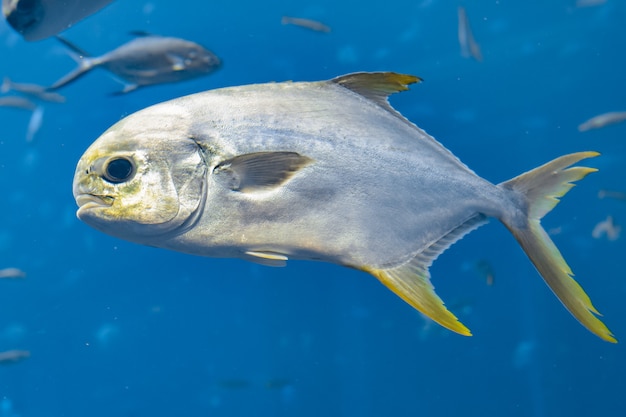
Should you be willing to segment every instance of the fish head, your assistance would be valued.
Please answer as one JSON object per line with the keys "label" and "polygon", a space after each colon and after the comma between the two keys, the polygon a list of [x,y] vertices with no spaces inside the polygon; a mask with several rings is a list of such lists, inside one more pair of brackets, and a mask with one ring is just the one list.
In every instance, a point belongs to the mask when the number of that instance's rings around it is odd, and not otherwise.
{"label": "fish head", "polygon": [[183,71],[188,74],[207,74],[216,70],[221,66],[221,60],[214,54],[202,46],[193,42],[187,41],[177,40],[179,44],[175,49],[167,54],[172,64],[172,68],[176,71]]}
{"label": "fish head", "polygon": [[186,134],[188,127],[188,115],[184,110],[168,103],[163,103],[128,116],[107,130],[86,150],[77,165],[73,185],[73,193],[78,206],[77,217],[96,229],[114,236],[139,243],[150,244],[157,238],[161,241],[185,232],[195,225],[204,207],[207,166],[200,146]]}

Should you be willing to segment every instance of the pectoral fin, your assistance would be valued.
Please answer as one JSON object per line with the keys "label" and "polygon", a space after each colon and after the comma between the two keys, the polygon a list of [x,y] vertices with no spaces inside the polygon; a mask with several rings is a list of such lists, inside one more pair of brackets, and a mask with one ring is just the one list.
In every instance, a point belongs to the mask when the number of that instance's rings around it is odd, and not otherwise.
{"label": "pectoral fin", "polygon": [[181,71],[185,69],[186,69],[185,59],[179,55],[172,53],[167,53],[166,56],[169,61],[171,65],[172,70],[177,71]]}
{"label": "pectoral fin", "polygon": [[312,159],[294,152],[258,152],[238,156],[225,161],[217,165],[213,171],[214,179],[223,186],[234,191],[251,192],[271,189],[279,186],[287,181],[299,170],[312,163]]}

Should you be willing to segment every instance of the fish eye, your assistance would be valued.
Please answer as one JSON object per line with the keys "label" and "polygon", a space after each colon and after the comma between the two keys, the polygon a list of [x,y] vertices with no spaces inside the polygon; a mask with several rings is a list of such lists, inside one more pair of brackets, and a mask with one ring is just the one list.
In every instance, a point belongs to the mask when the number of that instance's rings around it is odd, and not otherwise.
{"label": "fish eye", "polygon": [[103,179],[114,184],[118,184],[129,180],[135,174],[135,167],[132,161],[125,157],[114,157],[105,162]]}

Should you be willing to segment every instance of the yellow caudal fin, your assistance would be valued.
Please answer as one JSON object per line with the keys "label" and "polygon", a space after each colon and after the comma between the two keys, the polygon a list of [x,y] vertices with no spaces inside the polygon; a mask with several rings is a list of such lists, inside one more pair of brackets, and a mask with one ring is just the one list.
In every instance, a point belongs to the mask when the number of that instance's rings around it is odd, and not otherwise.
{"label": "yellow caudal fin", "polygon": [[600,315],[583,289],[572,277],[573,273],[555,245],[540,224],[541,218],[555,207],[560,198],[574,186],[573,182],[581,179],[597,169],[572,165],[583,159],[599,156],[597,152],[582,152],[563,156],[535,169],[499,185],[500,187],[514,191],[524,198],[527,218],[523,221],[504,218],[501,220],[513,234],[544,280],[568,310],[590,331],[606,341],[617,342],[610,330],[595,315]]}
{"label": "yellow caudal fin", "polygon": [[430,281],[429,267],[436,258],[451,245],[468,233],[486,222],[486,217],[480,214],[476,214],[449,232],[437,241],[415,256],[406,263],[397,267],[385,269],[378,269],[366,267],[359,268],[376,277],[386,286],[410,305],[439,324],[462,335],[471,336],[471,331],[459,321],[456,316],[446,309],[443,302],[434,291],[434,287]]}

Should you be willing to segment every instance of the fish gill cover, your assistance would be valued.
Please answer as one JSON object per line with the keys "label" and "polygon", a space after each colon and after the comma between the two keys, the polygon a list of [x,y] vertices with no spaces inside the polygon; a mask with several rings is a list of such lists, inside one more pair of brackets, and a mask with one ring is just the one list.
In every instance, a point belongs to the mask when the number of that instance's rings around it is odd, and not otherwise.
{"label": "fish gill cover", "polygon": [[[117,0],[63,32],[62,37],[97,58],[144,35],[179,38],[198,44],[219,58],[222,65],[215,72],[120,93],[128,84],[111,77],[116,72],[102,66],[54,92],[45,89],[76,69],[82,59],[55,38],[28,43],[4,21],[0,22],[0,76],[11,81],[2,84],[0,151],[1,218],[0,229],[0,411],[3,416],[172,416],[293,416],[427,416],[472,415],[496,416],[625,415],[622,377],[626,370],[624,346],[605,343],[588,333],[558,304],[507,230],[494,221],[459,241],[436,260],[429,273],[445,305],[475,334],[470,339],[448,332],[413,310],[363,272],[322,263],[293,261],[281,269],[241,261],[196,257],[135,244],[101,234],[78,220],[71,188],[76,163],[88,145],[124,116],[159,102],[210,89],[275,81],[316,81],[358,71],[393,71],[422,77],[426,81],[390,98],[393,108],[433,136],[483,178],[497,184],[563,154],[594,149],[602,154],[586,164],[600,170],[581,181],[542,222],[616,337],[626,335],[624,298],[626,286],[621,264],[625,248],[621,231],[625,210],[625,86],[623,82],[626,6],[621,1],[485,2],[402,1],[389,8],[373,2],[333,1],[288,4],[279,1],[232,3]],[[185,69],[185,56],[165,53],[173,73]]]}

